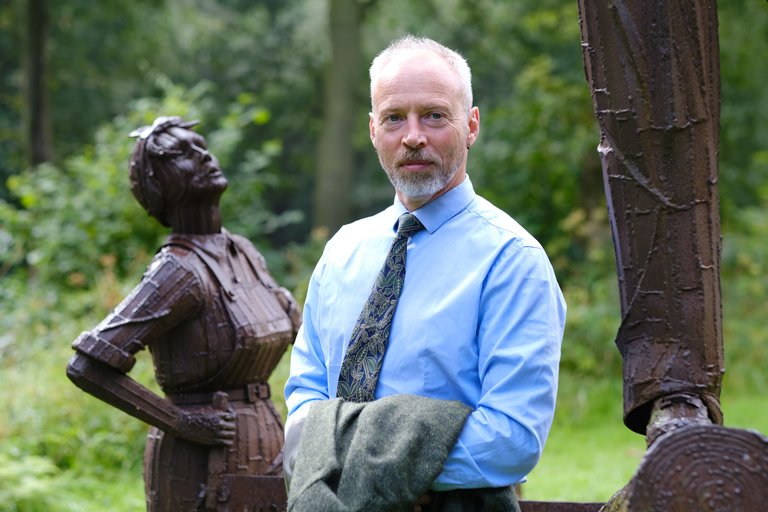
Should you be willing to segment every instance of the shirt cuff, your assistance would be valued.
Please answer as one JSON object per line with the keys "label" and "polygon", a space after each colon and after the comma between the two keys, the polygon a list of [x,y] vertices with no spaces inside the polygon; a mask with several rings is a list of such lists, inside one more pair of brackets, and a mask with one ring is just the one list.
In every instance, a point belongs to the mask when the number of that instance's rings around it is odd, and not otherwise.
{"label": "shirt cuff", "polygon": [[283,462],[284,476],[287,488],[289,488],[299,447],[299,443],[305,422],[310,408],[308,403],[305,404],[288,416],[284,429],[285,437],[283,452]]}

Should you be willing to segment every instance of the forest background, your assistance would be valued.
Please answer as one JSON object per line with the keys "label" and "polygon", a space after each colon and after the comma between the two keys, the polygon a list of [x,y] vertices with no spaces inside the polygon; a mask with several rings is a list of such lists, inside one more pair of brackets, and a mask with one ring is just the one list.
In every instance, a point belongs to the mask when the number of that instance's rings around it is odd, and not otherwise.
{"label": "forest background", "polygon": [[[127,160],[133,141],[126,134],[162,114],[202,120],[198,128],[220,160],[231,184],[223,199],[224,226],[253,240],[266,256],[273,274],[302,300],[310,272],[328,237],[343,223],[385,207],[394,197],[367,138],[367,63],[388,41],[409,32],[433,37],[462,52],[473,66],[475,99],[482,113],[482,133],[470,156],[469,171],[476,189],[521,222],[547,247],[569,304],[556,419],[543,459],[522,489],[527,499],[603,501],[629,480],[644,452],[644,440],[621,425],[621,360],[613,343],[620,316],[613,250],[597,153],[598,133],[584,76],[576,0],[218,0],[114,0],[96,3],[88,0],[6,0],[0,4],[0,400],[0,511],[142,511],[141,460],[146,426],[75,389],[63,374],[73,338],[99,321],[135,284],[167,232],[141,210],[127,188]],[[726,365],[723,398],[726,425],[768,432],[768,348],[765,325],[768,314],[768,65],[768,2],[729,0],[719,4],[722,88],[720,190],[723,243],[722,280]],[[284,361],[271,380],[276,402],[284,410],[281,391],[287,369]],[[152,387],[151,362],[144,354],[133,374]]]}

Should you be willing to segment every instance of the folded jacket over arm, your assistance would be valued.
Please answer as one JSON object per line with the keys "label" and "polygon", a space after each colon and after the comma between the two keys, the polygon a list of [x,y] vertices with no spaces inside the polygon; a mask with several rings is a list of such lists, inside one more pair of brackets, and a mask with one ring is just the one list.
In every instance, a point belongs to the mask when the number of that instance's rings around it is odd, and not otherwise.
{"label": "folded jacket over arm", "polygon": [[[441,471],[444,462],[460,433],[471,408],[461,402],[432,399],[413,395],[392,395],[370,403],[354,403],[333,399],[313,403],[302,432],[289,493],[288,506],[290,511],[352,511],[361,510],[412,511],[415,501],[429,489],[431,484]],[[511,488],[477,490],[477,499],[484,503],[483,510],[518,510]],[[450,510],[450,504],[446,503],[442,510]]]}

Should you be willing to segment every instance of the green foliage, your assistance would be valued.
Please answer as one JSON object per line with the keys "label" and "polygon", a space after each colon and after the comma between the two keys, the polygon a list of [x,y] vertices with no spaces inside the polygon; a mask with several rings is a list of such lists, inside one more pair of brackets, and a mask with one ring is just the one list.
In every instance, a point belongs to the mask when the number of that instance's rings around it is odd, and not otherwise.
{"label": "green foliage", "polygon": [[768,247],[765,242],[768,232],[768,224],[766,220],[766,201],[761,207],[748,208],[740,211],[737,220],[744,230],[725,234],[723,242],[723,255],[722,260],[723,272],[722,285],[724,320],[723,326],[726,351],[726,372],[723,385],[737,389],[750,389],[768,394],[768,375],[765,370],[768,365],[768,353],[755,347],[761,344],[765,346],[766,334],[766,320],[768,315]]}
{"label": "green foliage", "polygon": [[[589,197],[581,197],[580,183],[583,173],[594,172],[599,176],[599,168],[589,167],[584,165],[597,137],[591,121],[588,98],[581,84],[570,83],[554,74],[554,61],[547,55],[532,60],[514,81],[514,101],[492,107],[485,117],[484,131],[489,135],[480,146],[472,167],[478,169],[483,194],[490,200],[513,215],[548,246],[569,249],[571,244],[563,244],[572,238],[572,231],[563,229],[563,220],[572,212],[580,208]],[[569,105],[580,105],[581,109],[569,108]],[[598,187],[594,195],[603,193]],[[503,141],[516,141],[513,145]],[[567,254],[572,258],[577,254]]]}
{"label": "green foliage", "polygon": [[[645,452],[645,439],[622,426],[622,394],[620,381],[601,379],[597,381],[566,373],[561,380],[555,420],[541,460],[522,487],[523,497],[527,500],[604,502],[628,482],[637,469]],[[752,390],[724,388],[722,403],[726,427],[756,430],[764,435],[768,432],[768,399],[765,394]]]}
{"label": "green foliage", "polygon": [[[146,214],[134,199],[128,188],[127,165],[134,140],[126,136],[134,127],[150,123],[158,115],[180,115],[188,119],[205,118],[206,95],[210,85],[202,83],[189,91],[164,81],[166,94],[160,99],[140,99],[126,116],[120,116],[97,130],[94,142],[58,166],[46,164],[11,177],[7,185],[16,203],[0,202],[0,267],[4,274],[11,270],[25,271],[38,280],[64,287],[91,287],[106,272],[114,272],[119,276],[134,275],[146,265],[151,254],[158,248],[167,229]],[[255,238],[301,218],[292,210],[277,216],[264,206],[264,196],[276,177],[265,171],[282,150],[279,139],[265,141],[261,148],[252,148],[239,155],[245,131],[250,125],[263,126],[271,120],[269,111],[255,104],[254,96],[243,94],[220,121],[221,125],[208,136],[223,164],[235,162],[228,195],[224,195],[223,220],[232,219],[229,230]],[[199,129],[205,134],[210,127],[205,121]]]}
{"label": "green foliage", "polygon": [[768,181],[768,156],[765,142],[768,138],[768,96],[765,85],[768,80],[768,69],[759,63],[759,56],[768,53],[768,7],[765,2],[755,2],[747,0],[733,0],[726,2],[718,2],[720,46],[721,93],[720,168],[720,190],[723,219],[726,226],[739,220],[738,210],[745,207],[755,207],[765,200]]}
{"label": "green foliage", "polygon": [[47,47],[49,71],[48,95],[52,110],[55,153],[59,159],[78,152],[84,141],[91,141],[97,128],[116,115],[125,113],[125,105],[135,98],[158,92],[159,88],[147,59],[150,55],[161,60],[157,63],[159,70],[170,67],[168,56],[164,51],[167,34],[162,25],[163,16],[158,16],[158,11],[162,11],[164,2],[117,0],[101,4],[97,10],[88,0],[69,0],[49,3],[50,33]]}
{"label": "green foliage", "polygon": [[82,153],[66,160],[61,167],[47,164],[12,177],[8,182],[9,191],[16,197],[20,207],[7,203],[0,204],[1,225],[5,246],[0,258],[5,266],[21,265],[42,281],[77,287],[93,285],[97,275],[107,267],[115,267],[122,275],[135,266],[137,259],[144,260],[153,246],[157,246],[161,231],[159,225],[146,215],[129,193],[127,185],[127,163],[132,141],[126,135],[139,119],[136,115],[132,121],[124,118],[99,130],[94,144],[83,149]]}
{"label": "green foliage", "polygon": [[79,475],[60,470],[48,458],[15,454],[9,455],[0,451],[0,512],[101,512],[105,510],[126,512],[144,509],[145,504],[141,480],[126,474],[115,474],[113,480],[103,480],[104,474],[98,475],[91,474]]}
{"label": "green foliage", "polygon": [[0,511],[19,511],[44,512],[51,509],[63,487],[60,482],[54,479],[59,470],[48,458],[28,456],[20,460],[0,452]]}
{"label": "green foliage", "polygon": [[[51,91],[56,106],[58,154],[71,154],[102,122],[132,110],[125,105],[138,98],[151,98],[155,101],[166,96],[166,80],[189,89],[204,81],[206,94],[184,99],[188,108],[193,103],[202,114],[207,134],[210,127],[220,127],[231,135],[212,141],[211,147],[225,162],[225,170],[233,180],[241,170],[245,175],[238,187],[232,186],[223,204],[227,218],[237,223],[231,229],[253,237],[268,231],[271,238],[281,243],[300,240],[306,235],[310,219],[296,212],[309,212],[316,135],[319,131],[320,92],[318,87],[325,49],[324,30],[324,3],[305,0],[275,3],[261,2],[211,2],[207,0],[176,0],[172,2],[126,2],[122,0],[96,10],[87,1],[71,0],[55,5],[52,66],[57,79]],[[250,205],[248,194],[259,193],[264,185],[271,191],[257,207]],[[84,103],[94,107],[83,111]]]}
{"label": "green foliage", "polygon": [[[243,172],[241,187],[232,187],[224,205],[231,228],[253,237],[264,234],[276,245],[303,242],[309,234],[316,145],[321,129],[323,69],[331,56],[325,30],[327,3],[309,0],[247,2],[235,1],[180,0],[172,2],[130,2],[119,0],[96,10],[85,0],[70,0],[51,4],[50,90],[58,155],[82,154],[83,141],[92,141],[95,130],[116,115],[126,116],[137,97],[157,101],[166,95],[167,79],[189,90],[204,80],[205,92],[194,99],[206,125],[227,130],[236,125],[237,143],[213,147],[219,155],[232,151],[225,168],[232,178]],[[564,281],[572,277],[570,262],[586,261],[589,249],[564,223],[577,209],[588,213],[604,207],[600,165],[595,151],[598,135],[583,69],[579,39],[577,3],[569,0],[502,2],[495,0],[418,1],[365,2],[363,57],[367,61],[392,39],[409,32],[435,37],[465,54],[473,66],[475,98],[481,109],[482,133],[470,156],[469,169],[477,190],[522,222],[550,250]],[[763,145],[768,104],[763,68],[754,64],[753,56],[763,54],[768,39],[751,37],[768,29],[768,12],[761,3],[737,0],[719,5],[722,66],[722,139],[720,180],[724,226],[736,221],[735,209],[760,202],[758,191],[768,179],[768,161]],[[348,99],[359,106],[360,118],[354,141],[360,171],[353,186],[354,217],[377,211],[391,200],[392,192],[369,144],[367,129],[367,80],[361,73],[357,94]],[[14,34],[0,31],[0,55],[15,71],[0,79],[0,139],[0,174],[17,174],[21,168],[13,133],[22,116]],[[0,7],[0,26],[13,27],[14,7]],[[251,209],[248,197],[257,193],[264,201]],[[257,116],[243,125],[248,115]]]}
{"label": "green foliage", "polygon": [[271,113],[262,106],[258,105],[256,96],[248,93],[241,93],[230,107],[227,115],[220,119],[220,127],[208,137],[209,146],[220,158],[221,165],[233,176],[232,183],[222,203],[222,214],[230,231],[252,238],[257,238],[303,220],[303,214],[296,210],[290,210],[277,214],[272,212],[267,203],[266,194],[279,186],[279,177],[272,163],[283,154],[282,140],[278,138],[264,139],[259,149],[247,144],[247,131],[250,126],[260,128],[271,122]]}
{"label": "green foliage", "polygon": [[[30,289],[20,276],[4,277],[0,306],[6,314],[0,318],[0,378],[5,386],[0,405],[0,505],[0,511],[61,511],[135,510],[142,504],[140,483],[133,496],[125,495],[126,475],[140,475],[142,442],[147,428],[138,422],[127,422],[123,414],[82,393],[67,380],[64,369],[71,352],[69,344],[80,330],[99,320],[127,291],[129,285],[105,278],[94,290],[64,292],[49,283]],[[145,362],[134,371],[140,380],[147,381],[148,368]]]}
{"label": "green foliage", "polygon": [[618,286],[615,276],[609,275],[593,281],[581,280],[577,283],[572,283],[563,289],[568,307],[566,330],[564,336],[561,367],[565,372],[590,378],[611,377],[617,380],[621,380],[621,359],[613,344],[620,322],[620,309],[618,303]]}

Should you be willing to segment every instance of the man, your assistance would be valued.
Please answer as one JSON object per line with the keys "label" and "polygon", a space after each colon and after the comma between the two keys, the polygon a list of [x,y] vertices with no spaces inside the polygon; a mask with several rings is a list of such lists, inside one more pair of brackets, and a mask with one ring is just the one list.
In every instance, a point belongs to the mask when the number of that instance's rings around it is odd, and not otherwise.
{"label": "man", "polygon": [[[509,216],[475,194],[466,171],[468,152],[480,133],[480,115],[472,100],[470,68],[460,55],[431,40],[408,36],[395,42],[375,58],[370,69],[372,110],[369,123],[371,141],[397,194],[393,205],[378,214],[343,227],[329,242],[312,276],[304,311],[304,321],[293,350],[286,394],[289,415],[286,427],[286,466],[290,473],[299,432],[312,404],[346,395],[356,378],[372,386],[373,399],[406,394],[464,403],[472,408],[436,479],[431,484],[432,491],[507,487],[523,480],[539,460],[553,418],[565,305],[547,256],[538,242]],[[344,363],[353,351],[348,347],[362,313],[404,213],[412,213],[424,228],[407,238],[407,267],[398,298],[379,366],[350,369]]]}

